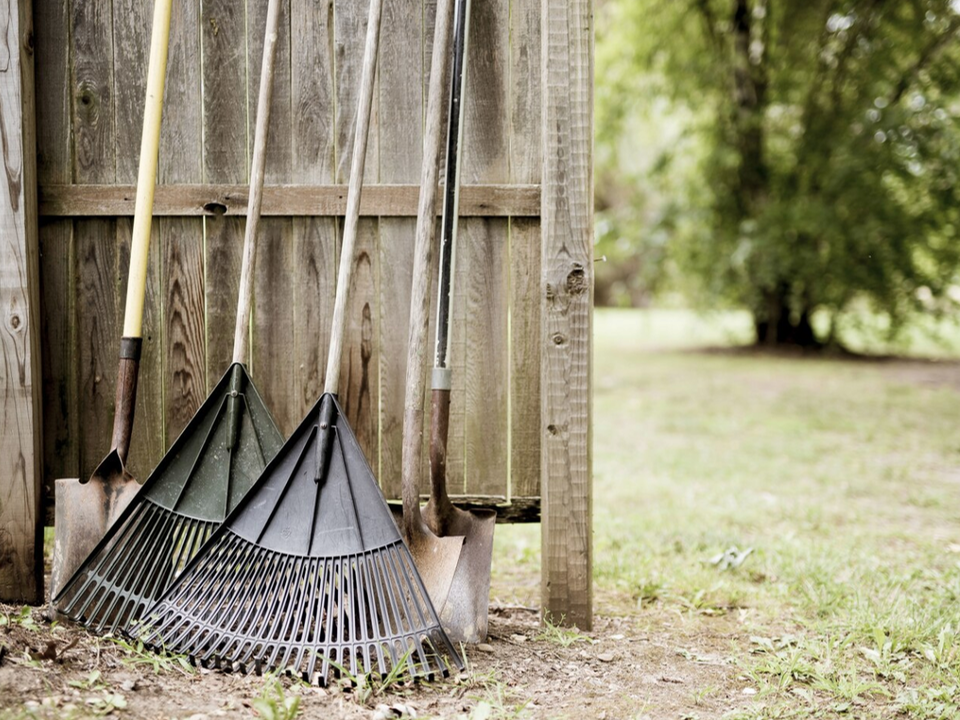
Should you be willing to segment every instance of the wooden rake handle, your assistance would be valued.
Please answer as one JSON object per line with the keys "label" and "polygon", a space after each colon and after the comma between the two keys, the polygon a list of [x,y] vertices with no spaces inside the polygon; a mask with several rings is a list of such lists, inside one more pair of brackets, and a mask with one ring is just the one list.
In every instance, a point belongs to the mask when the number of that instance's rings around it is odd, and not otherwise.
{"label": "wooden rake handle", "polygon": [[256,256],[256,239],[261,212],[266,154],[267,136],[270,114],[280,11],[280,0],[269,0],[268,6],[258,101],[249,198],[244,242],[233,355],[233,362],[242,363],[246,360],[249,337],[249,326],[252,303]]}
{"label": "wooden rake handle", "polygon": [[430,302],[429,295],[430,285],[426,280],[430,275],[436,229],[436,210],[444,94],[450,63],[453,0],[438,0],[432,53],[417,225],[416,230],[407,363],[402,450],[403,531],[409,542],[412,533],[420,532],[421,520],[418,483],[422,458],[424,414],[423,409],[427,364],[426,360]]}
{"label": "wooden rake handle", "polygon": [[337,395],[344,336],[346,304],[354,266],[354,247],[357,233],[364,168],[378,53],[382,0],[370,0],[365,47],[361,77],[360,93],[349,185],[346,211],[331,335],[325,379],[324,392]]}

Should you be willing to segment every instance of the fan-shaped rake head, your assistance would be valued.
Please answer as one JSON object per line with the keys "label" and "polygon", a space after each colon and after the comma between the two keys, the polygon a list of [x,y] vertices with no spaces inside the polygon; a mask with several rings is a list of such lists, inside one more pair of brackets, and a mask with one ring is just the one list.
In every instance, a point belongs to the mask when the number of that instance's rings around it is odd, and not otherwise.
{"label": "fan-shaped rake head", "polygon": [[[377,670],[383,676],[404,662],[411,677],[447,676],[453,664],[462,670],[464,664],[443,630],[408,549],[403,542],[361,450],[332,395],[324,395],[237,508],[133,633],[148,646],[190,656],[198,664],[245,672],[288,671],[324,685],[330,673],[342,668],[353,674]],[[322,460],[323,435],[334,432],[328,465]]]}
{"label": "fan-shaped rake head", "polygon": [[131,502],[97,546],[55,597],[57,611],[99,633],[124,628],[158,599],[238,503],[282,444],[282,436],[242,366],[234,363]]}

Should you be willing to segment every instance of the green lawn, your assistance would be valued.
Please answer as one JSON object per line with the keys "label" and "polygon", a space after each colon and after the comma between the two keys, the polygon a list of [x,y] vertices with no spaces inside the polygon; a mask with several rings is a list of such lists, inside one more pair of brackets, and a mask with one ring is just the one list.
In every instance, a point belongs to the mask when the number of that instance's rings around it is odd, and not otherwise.
{"label": "green lawn", "polygon": [[[738,670],[759,690],[754,708],[729,715],[736,718],[837,717],[956,718],[960,713],[960,368],[952,363],[773,357],[747,352],[702,352],[699,347],[741,343],[749,338],[749,318],[738,313],[701,317],[682,311],[605,311],[596,311],[594,431],[594,576],[597,614],[629,617],[643,628],[679,613],[693,629],[733,617],[741,630],[729,651]],[[506,600],[536,603],[538,586],[515,583],[525,573],[534,578],[539,558],[539,527],[497,527],[494,594]],[[722,570],[707,561],[730,548],[754,549],[738,568]],[[952,346],[920,339],[902,350],[946,357]]]}

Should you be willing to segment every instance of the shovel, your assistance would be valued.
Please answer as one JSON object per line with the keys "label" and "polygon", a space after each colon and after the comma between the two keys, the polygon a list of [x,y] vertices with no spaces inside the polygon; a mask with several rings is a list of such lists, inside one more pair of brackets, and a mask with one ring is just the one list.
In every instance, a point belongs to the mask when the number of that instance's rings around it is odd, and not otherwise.
{"label": "shovel", "polygon": [[454,506],[448,497],[446,483],[446,455],[449,421],[451,374],[449,363],[449,338],[453,289],[453,258],[455,254],[459,205],[460,169],[458,158],[464,119],[462,99],[466,82],[467,41],[469,30],[470,0],[458,0],[454,36],[454,59],[446,154],[445,191],[442,226],[435,353],[435,362],[432,375],[430,459],[431,473],[431,496],[423,512],[430,530],[443,541],[453,537],[462,538],[462,545],[445,602],[437,606],[442,624],[453,642],[480,643],[486,638],[493,537],[496,514],[493,510],[462,510]]}
{"label": "shovel", "polygon": [[154,12],[133,230],[123,333],[121,340],[114,423],[110,450],[88,479],[57,479],[55,485],[55,545],[51,584],[54,591],[76,570],[138,491],[139,485],[126,468],[135,411],[139,363],[142,346],[142,321],[153,204],[158,155],[172,0],[155,0]]}
{"label": "shovel", "polygon": [[437,3],[435,29],[428,96],[428,104],[415,244],[406,380],[402,451],[402,517],[398,523],[435,609],[441,608],[445,603],[460,555],[462,537],[438,538],[425,524],[420,512],[418,482],[421,466],[426,357],[426,344],[429,316],[429,284],[423,279],[429,277],[436,225],[436,206],[441,136],[443,91],[450,64],[451,28],[454,0],[441,0]]}
{"label": "shovel", "polygon": [[[437,177],[427,178],[428,168],[436,172],[436,157],[428,167],[427,150],[434,152],[430,145],[425,152],[411,310],[411,321],[404,430],[403,481],[403,532],[445,629],[453,642],[481,643],[486,638],[493,533],[496,516],[495,511],[461,511],[450,502],[446,488],[446,458],[451,380],[448,356],[452,286],[452,262],[455,246],[459,200],[459,174],[458,153],[463,124],[462,96],[466,78],[465,69],[469,0],[457,0],[454,19],[453,54],[440,260],[439,289],[435,362],[432,375],[431,490],[430,500],[421,515],[416,481],[419,473],[422,428],[423,364],[426,329],[426,283],[415,279],[427,277],[434,224],[433,203]],[[429,102],[439,101],[439,90],[434,95],[434,81],[442,83],[441,72],[435,71],[447,55],[449,32],[438,16]]]}

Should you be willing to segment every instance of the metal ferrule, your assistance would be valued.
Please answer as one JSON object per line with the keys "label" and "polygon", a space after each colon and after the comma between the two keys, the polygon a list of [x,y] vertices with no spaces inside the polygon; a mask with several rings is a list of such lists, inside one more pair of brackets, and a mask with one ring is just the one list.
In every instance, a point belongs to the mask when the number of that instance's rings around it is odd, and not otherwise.
{"label": "metal ferrule", "polygon": [[143,340],[139,337],[122,337],[120,344],[120,353],[119,357],[122,359],[127,359],[139,361],[141,357]]}
{"label": "metal ferrule", "polygon": [[432,369],[431,384],[431,390],[452,390],[452,373],[451,369],[443,367],[435,367]]}

